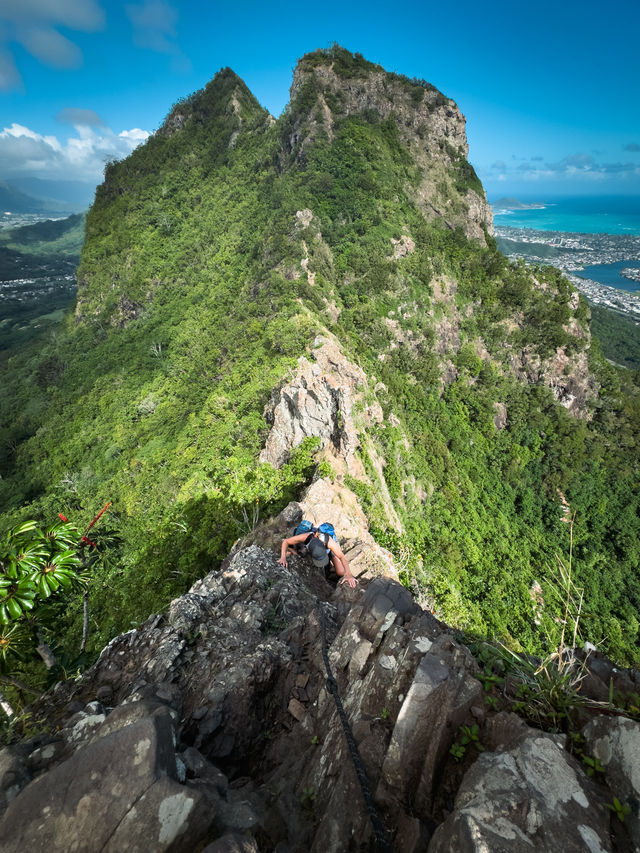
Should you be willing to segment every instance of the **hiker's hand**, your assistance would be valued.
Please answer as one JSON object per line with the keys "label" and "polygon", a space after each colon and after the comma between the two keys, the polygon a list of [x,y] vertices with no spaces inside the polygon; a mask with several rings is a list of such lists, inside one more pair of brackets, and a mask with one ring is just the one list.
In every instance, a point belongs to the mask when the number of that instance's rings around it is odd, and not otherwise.
{"label": "hiker's hand", "polygon": [[348,575],[344,575],[339,582],[339,585],[344,583],[348,583],[351,588],[355,588],[358,582],[356,578],[350,574]]}
{"label": "hiker's hand", "polygon": [[288,565],[286,557],[282,557],[278,560],[278,564],[280,564],[284,566],[284,567],[288,567]]}

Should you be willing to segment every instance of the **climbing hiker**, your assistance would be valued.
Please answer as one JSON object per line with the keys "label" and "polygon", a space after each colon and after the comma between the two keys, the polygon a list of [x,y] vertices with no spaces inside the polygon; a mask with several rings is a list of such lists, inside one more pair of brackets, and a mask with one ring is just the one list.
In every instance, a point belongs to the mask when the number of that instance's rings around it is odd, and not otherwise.
{"label": "climbing hiker", "polygon": [[326,569],[332,561],[335,572],[340,578],[339,584],[346,583],[353,589],[357,584],[357,580],[351,572],[348,561],[342,551],[336,538],[333,526],[327,523],[321,525],[317,528],[304,520],[296,529],[293,535],[283,540],[281,548],[281,556],[278,562],[286,567],[288,554],[296,553],[308,556],[316,567]]}

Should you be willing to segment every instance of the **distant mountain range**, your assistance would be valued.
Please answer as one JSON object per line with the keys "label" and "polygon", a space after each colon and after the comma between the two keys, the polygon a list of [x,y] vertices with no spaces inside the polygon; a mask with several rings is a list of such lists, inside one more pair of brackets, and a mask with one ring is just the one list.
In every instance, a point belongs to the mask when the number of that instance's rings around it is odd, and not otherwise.
{"label": "distant mountain range", "polygon": [[48,180],[31,177],[0,179],[0,210],[15,213],[76,213],[86,210],[92,202],[95,190],[94,184],[77,181]]}

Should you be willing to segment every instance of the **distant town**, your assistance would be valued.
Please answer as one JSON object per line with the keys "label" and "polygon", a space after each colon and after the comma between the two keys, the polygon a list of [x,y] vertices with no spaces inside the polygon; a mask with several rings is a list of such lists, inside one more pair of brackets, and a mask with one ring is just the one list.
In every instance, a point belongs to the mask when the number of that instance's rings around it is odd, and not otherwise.
{"label": "distant town", "polygon": [[[577,273],[590,266],[627,261],[639,262],[640,256],[640,236],[600,234],[586,234],[497,226],[495,232],[499,248],[508,257],[521,258],[528,263],[552,265],[562,270],[575,287],[585,295],[592,303],[601,305],[640,321],[640,292],[632,292],[581,277]],[[634,263],[619,273],[634,282],[640,281],[640,271]]]}

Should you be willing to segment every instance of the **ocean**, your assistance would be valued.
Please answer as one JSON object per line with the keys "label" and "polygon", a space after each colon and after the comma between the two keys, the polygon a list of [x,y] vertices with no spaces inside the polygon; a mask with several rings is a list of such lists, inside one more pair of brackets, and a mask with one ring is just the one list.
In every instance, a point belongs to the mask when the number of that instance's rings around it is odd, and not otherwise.
{"label": "ocean", "polygon": [[640,269],[640,260],[634,259],[611,263],[590,265],[579,271],[575,271],[575,275],[613,287],[629,291],[640,291],[640,284],[634,280],[620,274],[623,268],[627,268]]}
{"label": "ocean", "polygon": [[520,210],[507,210],[494,207],[494,225],[539,230],[585,233],[598,233],[640,235],[640,198],[631,196],[567,197],[556,198],[543,196],[526,198],[519,195],[519,200],[524,203],[541,203],[544,208]]}

